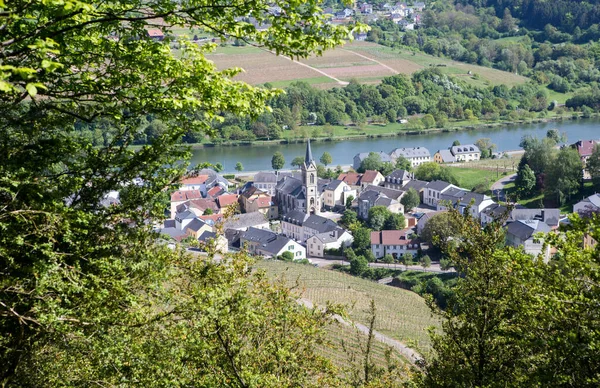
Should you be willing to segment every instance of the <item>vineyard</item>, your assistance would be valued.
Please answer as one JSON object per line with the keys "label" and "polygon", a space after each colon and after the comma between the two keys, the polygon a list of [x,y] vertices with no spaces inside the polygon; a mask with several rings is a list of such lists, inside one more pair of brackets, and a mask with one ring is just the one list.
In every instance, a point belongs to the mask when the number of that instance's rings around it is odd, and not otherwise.
{"label": "vineyard", "polygon": [[375,302],[377,311],[375,329],[381,333],[404,343],[422,353],[427,353],[430,348],[430,342],[427,330],[428,326],[438,326],[438,321],[433,318],[429,309],[421,297],[412,292],[380,284],[334,271],[315,268],[310,266],[274,261],[259,261],[257,266],[266,270],[267,274],[274,277],[282,278],[291,286],[296,285],[296,280],[303,298],[307,299],[318,305],[325,305],[327,301],[339,304],[346,305],[349,319],[364,324],[368,324],[369,314],[369,306],[372,298]]}

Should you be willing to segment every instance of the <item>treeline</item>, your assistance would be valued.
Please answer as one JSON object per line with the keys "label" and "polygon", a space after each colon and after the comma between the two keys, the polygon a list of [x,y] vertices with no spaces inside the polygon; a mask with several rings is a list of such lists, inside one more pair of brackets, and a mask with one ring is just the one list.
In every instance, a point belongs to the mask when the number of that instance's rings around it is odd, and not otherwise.
{"label": "treeline", "polygon": [[[385,124],[415,115],[411,120],[411,128],[445,127],[452,120],[514,120],[533,117],[532,112],[544,111],[549,105],[547,94],[543,89],[531,83],[510,87],[503,85],[491,87],[476,87],[456,78],[443,74],[440,69],[432,68],[416,72],[412,76],[398,75],[387,77],[378,85],[368,85],[352,81],[346,87],[321,90],[302,82],[296,82],[286,88],[284,93],[270,101],[272,112],[266,112],[254,119],[231,114],[223,113],[223,121],[213,123],[215,137],[213,141],[244,141],[281,139],[285,131],[293,131],[298,138],[333,136],[333,125],[353,124],[360,127],[368,123]],[[112,134],[117,132],[107,120],[98,122],[78,124],[77,129],[95,145],[103,145],[113,140]],[[166,124],[149,116],[140,118],[138,130],[132,134],[134,144],[145,144],[159,138],[165,132]],[[190,131],[183,139],[183,143],[196,143],[202,141],[202,137]]]}

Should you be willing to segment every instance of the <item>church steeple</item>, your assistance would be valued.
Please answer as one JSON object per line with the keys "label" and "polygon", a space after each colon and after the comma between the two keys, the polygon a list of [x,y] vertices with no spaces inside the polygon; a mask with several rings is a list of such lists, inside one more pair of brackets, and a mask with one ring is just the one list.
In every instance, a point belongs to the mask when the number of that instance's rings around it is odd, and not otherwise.
{"label": "church steeple", "polygon": [[306,151],[305,160],[305,165],[308,166],[313,162],[312,150],[311,149],[310,143],[310,139],[308,139]]}

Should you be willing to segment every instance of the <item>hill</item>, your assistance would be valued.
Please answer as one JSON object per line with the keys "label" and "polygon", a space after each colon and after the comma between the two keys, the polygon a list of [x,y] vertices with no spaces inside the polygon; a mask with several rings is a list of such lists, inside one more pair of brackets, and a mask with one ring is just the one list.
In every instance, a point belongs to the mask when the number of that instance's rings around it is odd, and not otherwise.
{"label": "hill", "polygon": [[219,47],[215,53],[206,57],[215,62],[220,69],[235,67],[240,67],[245,70],[236,78],[254,84],[269,83],[276,87],[284,87],[295,81],[303,81],[320,88],[328,88],[343,85],[354,78],[363,83],[377,83],[384,77],[396,74],[410,74],[429,67],[437,67],[447,74],[459,77],[467,82],[477,86],[502,84],[510,86],[527,82],[526,77],[499,70],[456,61],[407,50],[399,50],[368,42],[353,42],[326,52],[320,57],[311,57],[297,62],[285,57],[279,57],[267,51],[248,46],[240,47]]}

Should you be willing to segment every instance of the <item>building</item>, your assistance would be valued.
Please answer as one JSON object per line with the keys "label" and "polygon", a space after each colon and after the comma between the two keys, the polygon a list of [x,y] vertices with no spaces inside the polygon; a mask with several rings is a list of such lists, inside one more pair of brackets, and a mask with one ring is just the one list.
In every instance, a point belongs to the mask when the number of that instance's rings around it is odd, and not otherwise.
{"label": "building", "polygon": [[594,140],[580,140],[570,146],[576,149],[584,166],[587,164],[587,161],[594,151],[595,145],[599,142]]}
{"label": "building", "polygon": [[262,213],[258,212],[254,212],[252,213],[236,214],[224,220],[223,225],[223,230],[233,229],[238,230],[245,231],[251,227],[263,229],[269,229],[269,222]]}
{"label": "building", "polygon": [[456,186],[444,181],[437,180],[428,183],[425,187],[423,191],[423,204],[436,208],[439,201],[442,193],[450,188],[456,188]]}
{"label": "building", "polygon": [[357,201],[358,205],[358,217],[365,220],[368,219],[368,214],[370,209],[375,206],[384,206],[393,213],[399,214],[404,212],[403,205],[398,200],[390,198],[383,193],[378,191],[367,189],[360,194]]}
{"label": "building", "polygon": [[221,212],[225,211],[227,207],[234,206],[236,209],[238,205],[238,195],[236,194],[223,194],[216,198],[216,202],[218,206],[220,212]]}
{"label": "building", "polygon": [[305,159],[301,169],[301,178],[297,178],[293,176],[286,176],[279,181],[275,189],[276,195],[276,201],[278,204],[280,213],[285,214],[292,210],[301,210],[308,214],[316,214],[320,213],[322,206],[322,194],[328,181],[320,180],[317,176],[317,168],[316,163],[313,157],[309,140],[307,143]]}
{"label": "building", "polygon": [[414,175],[407,171],[399,169],[394,171],[384,178],[383,187],[397,190],[401,190],[407,183],[414,179]]}
{"label": "building", "polygon": [[336,249],[345,248],[351,246],[353,239],[352,235],[347,231],[341,228],[336,228],[335,230],[315,235],[308,238],[306,244],[307,252],[309,257],[323,257],[326,255],[326,251]]}
{"label": "building", "polygon": [[480,160],[481,152],[477,146],[472,144],[467,145],[452,146],[450,150],[452,154],[457,162],[467,162],[471,161]]}
{"label": "building", "polygon": [[536,220],[520,220],[509,223],[506,227],[506,245],[511,246],[516,248],[522,246],[525,252],[532,255],[537,256],[543,253],[547,258],[549,254],[549,247],[543,252],[544,239],[537,236],[537,233],[547,233],[551,231],[551,228],[544,222]]}
{"label": "building", "polygon": [[362,174],[354,172],[350,172],[346,173],[341,173],[336,179],[345,182],[349,187],[358,191],[360,191],[360,183],[362,178]]}
{"label": "building", "polygon": [[600,212],[600,194],[594,194],[590,196],[575,204],[573,208],[573,212],[579,214],[583,216],[589,215],[591,213],[596,213]]}
{"label": "building", "polygon": [[424,203],[424,193],[425,189],[429,182],[413,179],[404,185],[402,188],[403,191],[407,191],[412,188],[413,189],[419,193],[419,195],[421,203]]}
{"label": "building", "polygon": [[284,215],[281,220],[282,234],[301,242],[305,242],[309,238],[315,235],[332,231],[340,227],[333,221],[324,217],[314,214],[310,215],[298,210],[294,210]]}
{"label": "building", "polygon": [[171,218],[174,218],[177,211],[177,207],[182,204],[190,200],[201,199],[203,194],[198,190],[179,190],[171,193]]}
{"label": "building", "polygon": [[412,229],[405,229],[403,230],[393,230],[375,231],[371,232],[371,250],[374,256],[379,259],[383,257],[387,254],[391,254],[396,260],[408,253],[414,255],[418,254],[419,246],[418,240],[413,235]]}
{"label": "building", "polygon": [[383,194],[389,198],[399,201],[405,193],[405,191],[403,190],[399,190],[388,188],[381,186],[376,186],[370,185],[365,187],[364,191],[365,191],[369,190],[378,192]]}
{"label": "building", "polygon": [[217,203],[214,199],[201,198],[187,201],[177,205],[176,209],[176,213],[180,213],[184,211],[188,210],[199,216],[203,215],[208,209],[213,213],[218,213],[220,210]]}
{"label": "building", "polygon": [[486,195],[468,191],[467,190],[455,187],[450,187],[441,194],[437,206],[436,205],[437,210],[445,210],[449,204],[457,208],[462,215],[468,208],[470,215],[474,218],[479,218],[483,210],[494,203],[490,197]]}
{"label": "building", "polygon": [[390,153],[390,157],[395,160],[402,156],[411,162],[412,167],[416,167],[424,163],[431,161],[431,157],[430,153],[428,149],[424,147],[413,147],[411,148],[396,148]]}
{"label": "building", "polygon": [[441,164],[452,163],[456,162],[456,158],[455,157],[450,150],[438,150],[434,155],[434,162]]}
{"label": "building", "polygon": [[188,237],[192,237],[197,240],[204,232],[212,232],[213,228],[209,224],[202,220],[198,218],[194,218],[191,222],[189,222],[185,228],[186,234]]}
{"label": "building", "polygon": [[267,193],[272,196],[275,195],[275,188],[279,179],[278,174],[273,172],[258,172],[254,177],[253,181],[253,185],[262,191]]}
{"label": "building", "polygon": [[[362,162],[372,153],[359,153],[354,156],[353,161],[353,166],[354,170],[359,170],[362,164]],[[380,151],[381,152],[373,152],[376,154],[380,156],[381,162],[393,162],[392,157],[388,154],[384,152]]]}
{"label": "building", "polygon": [[148,29],[147,32],[148,37],[153,40],[160,41],[164,40],[164,33],[159,29]]}
{"label": "building", "polygon": [[279,218],[278,205],[274,202],[274,198],[270,196],[265,197],[261,196],[256,198],[250,199],[246,202],[246,212],[249,213],[254,212],[258,212],[264,215],[266,219],[270,220],[274,220]]}
{"label": "building", "polygon": [[351,197],[356,198],[357,196],[357,191],[349,186],[344,181],[338,180],[334,180],[325,186],[323,194],[323,204],[324,208],[331,210],[336,209],[344,209],[346,204],[347,199]]}
{"label": "building", "polygon": [[276,257],[280,256],[285,252],[291,252],[294,256],[294,260],[299,260],[306,259],[306,249],[298,243],[286,237],[277,234],[268,230],[253,228],[249,228],[248,230],[240,235],[240,241],[241,247],[245,247],[251,254],[269,257]]}
{"label": "building", "polygon": [[226,237],[222,235],[218,235],[218,234],[214,232],[204,231],[197,239],[201,245],[201,246],[209,244],[214,244],[214,248],[217,252],[222,253],[228,253],[228,241]]}
{"label": "building", "polygon": [[240,194],[239,199],[240,208],[242,212],[248,213],[253,211],[257,211],[256,209],[252,210],[249,210],[249,204],[260,198],[270,198],[271,196],[267,193],[259,189],[255,186],[249,186]]}
{"label": "building", "polygon": [[197,215],[194,213],[188,210],[183,210],[185,211],[179,212],[175,215],[174,221],[175,219],[175,227],[179,230],[184,231],[188,228],[187,227],[193,220],[197,219]]}
{"label": "building", "polygon": [[445,211],[435,211],[433,212],[429,212],[422,215],[417,222],[417,234],[420,235],[425,227],[429,220],[437,215],[447,212]]}
{"label": "building", "polygon": [[552,229],[558,228],[560,220],[560,209],[553,208],[533,209],[521,207],[516,207],[509,212],[505,206],[494,203],[485,208],[480,214],[482,225],[486,225],[494,221],[506,218],[505,223],[521,220],[536,220],[544,222],[546,224]]}
{"label": "building", "polygon": [[360,182],[361,190],[364,190],[368,185],[378,186],[385,180],[384,176],[378,171],[372,170],[366,170],[363,174]]}

